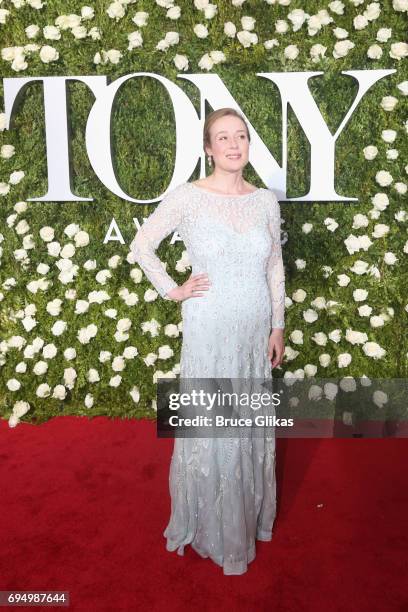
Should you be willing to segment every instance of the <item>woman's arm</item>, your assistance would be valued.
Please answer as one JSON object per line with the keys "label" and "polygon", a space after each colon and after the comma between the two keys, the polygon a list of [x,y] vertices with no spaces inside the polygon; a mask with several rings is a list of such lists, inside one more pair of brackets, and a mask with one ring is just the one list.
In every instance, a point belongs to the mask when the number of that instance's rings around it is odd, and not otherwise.
{"label": "woman's arm", "polygon": [[155,252],[162,240],[178,227],[181,221],[182,197],[178,187],[165,196],[153,212],[141,226],[130,246],[132,252],[135,260],[140,266],[146,276],[161,296],[165,299],[170,299],[166,294],[178,285],[165,270],[163,262],[158,258]]}
{"label": "woman's arm", "polygon": [[271,190],[271,200],[268,204],[268,225],[272,240],[271,254],[267,266],[267,278],[270,292],[272,309],[272,316],[271,325],[272,329],[284,329],[285,325],[285,279],[281,245],[280,230],[280,206],[276,196]]}

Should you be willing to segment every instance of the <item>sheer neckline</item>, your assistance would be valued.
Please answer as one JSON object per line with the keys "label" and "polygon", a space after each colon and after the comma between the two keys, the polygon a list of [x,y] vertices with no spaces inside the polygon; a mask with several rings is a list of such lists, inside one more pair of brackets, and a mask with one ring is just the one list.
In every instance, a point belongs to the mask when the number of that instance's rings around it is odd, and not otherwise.
{"label": "sheer neckline", "polygon": [[250,192],[243,194],[219,194],[215,192],[199,187],[192,182],[186,183],[190,185],[197,190],[205,193],[219,197],[234,198],[240,198],[251,197],[255,194],[261,191],[261,188],[258,188]]}

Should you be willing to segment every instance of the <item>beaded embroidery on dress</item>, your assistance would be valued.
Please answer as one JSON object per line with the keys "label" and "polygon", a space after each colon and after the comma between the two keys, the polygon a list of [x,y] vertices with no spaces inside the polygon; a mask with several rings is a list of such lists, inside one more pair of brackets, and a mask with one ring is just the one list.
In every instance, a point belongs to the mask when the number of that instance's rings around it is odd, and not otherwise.
{"label": "beaded embroidery on dress", "polygon": [[[263,187],[248,194],[230,196],[211,192],[191,183],[184,183],[168,193],[141,227],[131,245],[132,253],[147,277],[163,298],[176,285],[155,253],[161,241],[175,230],[184,242],[192,267],[192,275],[207,272],[211,285],[201,296],[182,300],[183,341],[180,362],[180,378],[250,378],[272,378],[271,364],[267,354],[269,336],[272,328],[284,328],[285,284],[280,235],[280,207],[274,192]],[[171,501],[171,516],[164,533],[167,549],[182,555],[186,544],[190,544],[202,557],[209,557],[223,568],[224,574],[243,574],[255,556],[255,540],[270,541],[276,512],[275,439],[274,435],[256,438],[175,438],[169,477]]]}

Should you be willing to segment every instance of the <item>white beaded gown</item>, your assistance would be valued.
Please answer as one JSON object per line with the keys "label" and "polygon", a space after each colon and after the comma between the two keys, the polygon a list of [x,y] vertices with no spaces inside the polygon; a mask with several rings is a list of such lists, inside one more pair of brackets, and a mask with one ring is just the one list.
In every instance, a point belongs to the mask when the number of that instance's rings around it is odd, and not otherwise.
{"label": "white beaded gown", "polygon": [[[206,272],[212,285],[202,295],[181,301],[183,339],[180,362],[180,378],[272,378],[271,362],[268,357],[268,341],[272,328],[284,328],[285,284],[280,235],[280,206],[273,191],[262,187],[242,196],[217,194],[187,181],[167,194],[141,227],[131,245],[133,256],[162,298],[169,299],[166,293],[177,286],[155,253],[160,242],[173,231],[177,231],[184,243],[190,260],[193,275]],[[224,574],[243,574],[255,556],[255,540],[270,541],[276,512],[275,432],[256,437],[206,438],[175,438],[169,477],[171,504],[170,520],[164,532],[167,550],[183,555],[185,545],[190,544],[201,557],[208,557],[223,568]]]}

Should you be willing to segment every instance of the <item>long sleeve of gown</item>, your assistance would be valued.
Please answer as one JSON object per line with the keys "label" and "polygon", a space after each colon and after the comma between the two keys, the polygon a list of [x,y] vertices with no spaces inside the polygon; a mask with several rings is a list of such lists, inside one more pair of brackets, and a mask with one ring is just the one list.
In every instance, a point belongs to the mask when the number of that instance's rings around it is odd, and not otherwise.
{"label": "long sleeve of gown", "polygon": [[268,204],[268,209],[269,229],[272,239],[271,254],[267,266],[267,279],[270,293],[272,309],[272,314],[271,327],[284,329],[285,325],[285,278],[282,254],[280,233],[280,223],[281,219],[280,212],[280,206],[275,194],[271,190],[271,200]]}
{"label": "long sleeve of gown", "polygon": [[165,294],[178,285],[174,280],[166,271],[163,263],[155,253],[162,240],[175,230],[181,221],[182,197],[177,188],[166,195],[161,201],[154,211],[141,226],[132,242],[130,246],[132,252],[135,260],[139,265],[148,279],[161,296],[165,299],[171,299]]}

